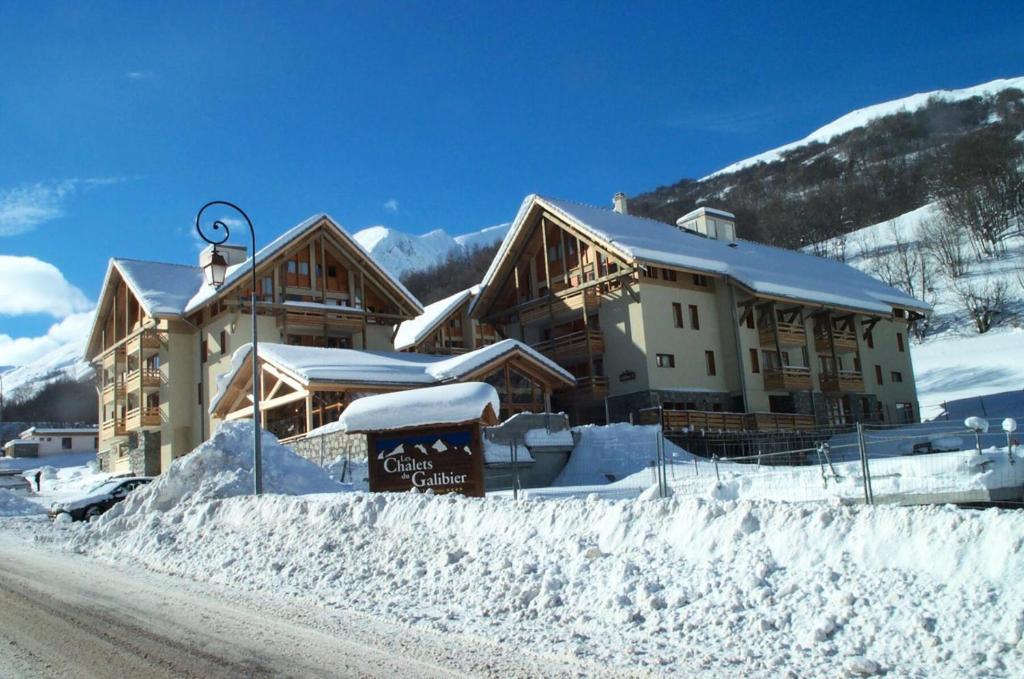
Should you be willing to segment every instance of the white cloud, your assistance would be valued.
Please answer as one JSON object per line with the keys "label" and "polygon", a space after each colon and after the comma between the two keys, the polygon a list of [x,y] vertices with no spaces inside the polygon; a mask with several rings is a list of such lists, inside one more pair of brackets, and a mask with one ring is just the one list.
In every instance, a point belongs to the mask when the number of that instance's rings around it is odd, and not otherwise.
{"label": "white cloud", "polygon": [[0,236],[13,236],[33,230],[41,223],[60,217],[64,214],[64,204],[67,198],[79,189],[87,189],[121,182],[124,178],[88,178],[86,179],[71,179],[54,182],[44,182],[22,185],[7,189],[0,189]]}
{"label": "white cloud", "polygon": [[398,212],[399,208],[399,203],[397,199],[391,198],[385,202],[383,206],[386,211],[391,212]]}
{"label": "white cloud", "polygon": [[81,343],[90,329],[93,315],[91,310],[86,312],[72,314],[50,327],[47,333],[43,336],[14,338],[5,334],[0,334],[0,366],[19,366],[27,364],[60,347],[73,343]]}
{"label": "white cloud", "polygon": [[0,255],[0,304],[0,315],[47,314],[56,318],[63,318],[75,313],[90,309],[93,305],[83,292],[69,282],[58,268],[49,263],[30,256],[16,256]]}
{"label": "white cloud", "polygon": [[129,71],[125,73],[125,77],[130,80],[146,80],[153,79],[156,75],[151,71]]}

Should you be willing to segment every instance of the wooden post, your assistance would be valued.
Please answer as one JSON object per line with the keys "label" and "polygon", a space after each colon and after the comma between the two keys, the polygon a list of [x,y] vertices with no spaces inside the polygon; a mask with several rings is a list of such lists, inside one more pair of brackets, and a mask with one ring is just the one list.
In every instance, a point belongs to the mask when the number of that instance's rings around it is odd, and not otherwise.
{"label": "wooden post", "polygon": [[547,221],[542,218],[541,223],[542,243],[545,279],[549,298],[552,294],[548,249],[547,232]]}
{"label": "wooden post", "polygon": [[305,433],[309,433],[313,429],[312,422],[312,393],[308,392],[305,398]]}

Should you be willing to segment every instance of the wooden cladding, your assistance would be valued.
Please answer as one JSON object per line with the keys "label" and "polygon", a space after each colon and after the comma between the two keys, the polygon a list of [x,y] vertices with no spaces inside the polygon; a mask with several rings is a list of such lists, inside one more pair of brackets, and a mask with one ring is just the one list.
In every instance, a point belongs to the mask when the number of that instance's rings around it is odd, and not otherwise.
{"label": "wooden cladding", "polygon": [[[806,331],[804,325],[800,323],[783,322],[777,321],[779,346],[806,346]],[[775,329],[769,325],[759,327],[759,342],[761,346],[775,346]]]}
{"label": "wooden cladding", "polygon": [[520,311],[520,320],[525,325],[531,325],[552,320],[563,320],[568,317],[577,317],[585,311],[597,310],[600,305],[600,297],[596,288],[592,288],[572,290],[554,295],[549,298],[541,299]]}
{"label": "wooden cladding", "polygon": [[819,375],[820,384],[822,392],[852,392],[857,393],[864,392],[865,388],[863,376],[859,371],[842,370],[835,372],[824,372]]}
{"label": "wooden cladding", "polygon": [[753,413],[742,413],[682,410],[663,410],[662,415],[662,426],[667,431],[677,431],[685,429],[735,431],[774,431],[811,429],[815,424],[813,416],[800,414],[774,413],[759,412]]}
{"label": "wooden cladding", "polygon": [[604,352],[604,341],[603,334],[598,330],[591,329],[574,332],[534,344],[533,347],[545,355],[557,361],[585,358],[591,354],[600,354]]}
{"label": "wooden cladding", "polygon": [[766,391],[791,391],[812,390],[811,372],[809,368],[793,366],[784,366],[780,368],[765,369],[763,373],[764,377],[764,387]]}

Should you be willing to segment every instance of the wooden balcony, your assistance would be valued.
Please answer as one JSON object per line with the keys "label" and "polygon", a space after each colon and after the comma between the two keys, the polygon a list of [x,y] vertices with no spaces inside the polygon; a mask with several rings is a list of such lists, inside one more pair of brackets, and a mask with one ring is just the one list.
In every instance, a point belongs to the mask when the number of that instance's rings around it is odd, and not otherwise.
{"label": "wooden balcony", "polygon": [[571,289],[546,297],[535,300],[520,310],[520,320],[525,325],[532,325],[541,324],[549,321],[558,322],[573,318],[581,318],[585,308],[588,312],[598,308],[600,304],[600,297],[596,288],[591,287],[583,289]]}
{"label": "wooden balcony", "polygon": [[590,354],[602,354],[604,350],[603,334],[597,330],[586,330],[572,333],[534,344],[534,348],[555,361],[570,361],[578,359],[586,359],[588,355],[588,339],[589,341]]}
{"label": "wooden balcony", "polygon": [[127,433],[124,419],[115,418],[104,421],[101,426],[100,431],[101,435],[104,440],[108,440],[112,438],[122,437],[127,435]]}
{"label": "wooden balcony", "polygon": [[831,372],[826,372],[819,375],[822,392],[845,392],[862,393],[865,389],[864,380],[862,374],[857,371],[844,370],[837,373]]}
{"label": "wooden balcony", "polygon": [[765,369],[763,373],[764,377],[764,387],[766,391],[791,391],[812,390],[811,372],[809,368],[793,366],[786,366],[780,369]]}
{"label": "wooden balcony", "polygon": [[130,390],[135,391],[141,388],[146,389],[159,388],[161,384],[161,379],[160,370],[156,368],[145,368],[128,371],[125,375],[124,382]]}
{"label": "wooden balcony", "polygon": [[125,350],[128,355],[136,355],[141,352],[145,358],[159,352],[160,346],[160,340],[158,335],[153,332],[142,332],[128,339],[125,345]]}
{"label": "wooden balcony", "polygon": [[[746,431],[775,431],[802,430],[813,428],[815,424],[813,416],[809,415],[764,412],[744,413],[688,410],[664,410],[662,414],[662,426],[666,431],[695,430]],[[641,423],[656,423],[657,419],[656,414],[654,420],[650,422],[641,417]]]}
{"label": "wooden balcony", "polygon": [[125,350],[123,345],[106,351],[102,354],[101,363],[103,368],[113,368],[118,364],[123,364],[125,360]]}
{"label": "wooden balcony", "polygon": [[[777,323],[778,329],[779,346],[783,347],[806,346],[806,329],[801,323],[789,323],[780,321]],[[759,342],[761,346],[770,347],[775,347],[775,331],[771,325],[758,328]]]}
{"label": "wooden balcony", "polygon": [[140,429],[159,427],[161,424],[161,420],[159,407],[147,407],[143,408],[135,408],[127,411],[125,419],[125,428],[130,431],[134,431]]}
{"label": "wooden balcony", "polygon": [[[856,352],[858,349],[856,333],[850,330],[845,330],[833,329],[833,337],[835,345],[835,349],[837,353],[843,353]],[[831,346],[827,328],[821,328],[815,330],[815,349],[818,353],[827,354],[831,353]]]}
{"label": "wooden balcony", "polygon": [[108,402],[113,400],[116,398],[123,398],[125,394],[125,388],[124,383],[116,383],[112,381],[103,386],[102,393],[104,402]]}
{"label": "wooden balcony", "polygon": [[595,376],[593,377],[581,377],[576,380],[577,385],[573,393],[575,397],[585,400],[603,398],[608,392],[608,378],[604,376]]}

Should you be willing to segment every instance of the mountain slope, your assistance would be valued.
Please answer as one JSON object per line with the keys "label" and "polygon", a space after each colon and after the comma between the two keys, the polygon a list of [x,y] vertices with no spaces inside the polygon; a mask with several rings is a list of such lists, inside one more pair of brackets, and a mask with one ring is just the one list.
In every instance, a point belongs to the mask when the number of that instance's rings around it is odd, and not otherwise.
{"label": "mountain slope", "polygon": [[700,179],[685,179],[636,196],[630,200],[630,212],[670,223],[701,204],[726,209],[737,215],[737,229],[741,237],[788,247],[800,247],[896,217],[934,200],[935,194],[955,185],[964,158],[988,158],[993,148],[1020,157],[1024,128],[1024,78],[1013,78],[959,90],[924,93],[854,111],[814,131],[805,138],[740,161]]}
{"label": "mountain slope", "polygon": [[490,246],[504,238],[510,224],[502,224],[454,237],[439,229],[420,235],[412,235],[384,226],[374,226],[356,232],[353,237],[391,274],[401,279],[412,273],[422,271],[445,261],[449,254],[456,252],[465,252],[473,248]]}
{"label": "mountain slope", "polygon": [[57,348],[34,361],[3,373],[3,387],[5,400],[10,402],[26,400],[36,395],[48,384],[64,380],[83,382],[93,379],[94,370],[82,357],[85,339],[83,338]]}

